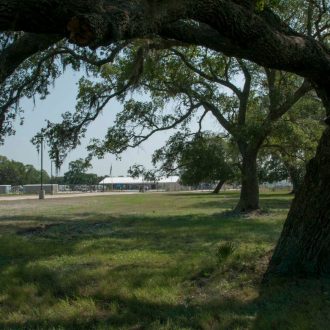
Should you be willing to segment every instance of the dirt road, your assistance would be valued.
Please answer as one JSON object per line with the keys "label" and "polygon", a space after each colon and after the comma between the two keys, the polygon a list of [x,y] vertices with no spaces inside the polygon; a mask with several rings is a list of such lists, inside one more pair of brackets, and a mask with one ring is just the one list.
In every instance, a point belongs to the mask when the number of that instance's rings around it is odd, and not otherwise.
{"label": "dirt road", "polygon": [[[120,192],[100,192],[78,193],[62,193],[54,195],[47,195],[47,193],[45,199],[50,199],[69,198],[83,197],[96,196],[103,196],[114,195],[133,194],[137,194],[140,192],[136,191],[124,191]],[[39,198],[39,196],[37,195],[12,195],[10,196],[0,196],[0,201],[6,201],[25,200],[34,200]]]}

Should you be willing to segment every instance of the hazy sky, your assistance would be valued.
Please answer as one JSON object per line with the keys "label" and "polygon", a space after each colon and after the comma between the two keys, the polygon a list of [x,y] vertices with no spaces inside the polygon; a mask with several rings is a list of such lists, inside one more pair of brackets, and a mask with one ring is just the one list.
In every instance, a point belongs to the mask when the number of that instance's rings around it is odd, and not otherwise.
{"label": "hazy sky", "polygon": [[[25,121],[23,126],[16,125],[16,135],[7,137],[3,146],[0,146],[0,154],[14,160],[33,165],[37,168],[40,168],[40,157],[35,148],[30,141],[33,136],[45,125],[45,120],[60,121],[60,114],[66,111],[72,111],[75,105],[77,90],[76,84],[80,77],[79,73],[67,70],[65,74],[56,81],[54,88],[45,100],[36,99],[35,105],[32,100],[23,99],[21,105],[25,111]],[[92,161],[93,168],[89,171],[102,175],[108,175],[111,164],[112,166],[112,175],[126,175],[128,168],[135,163],[142,164],[150,168],[151,166],[151,155],[154,150],[162,146],[170,134],[162,132],[152,137],[138,148],[129,150],[122,154],[122,159],[117,161],[114,155],[107,155],[104,159],[100,160],[96,159]],[[112,125],[116,113],[122,110],[122,105],[113,100],[105,109],[102,115],[89,127],[85,138],[81,146],[71,153],[61,168],[60,175],[67,171],[69,162],[78,158],[87,156],[86,147],[89,140],[94,137],[103,137],[108,127]],[[207,118],[205,121],[207,129],[216,130],[220,129],[219,125],[211,118]],[[45,148],[44,165],[45,170],[50,173],[50,162]]]}

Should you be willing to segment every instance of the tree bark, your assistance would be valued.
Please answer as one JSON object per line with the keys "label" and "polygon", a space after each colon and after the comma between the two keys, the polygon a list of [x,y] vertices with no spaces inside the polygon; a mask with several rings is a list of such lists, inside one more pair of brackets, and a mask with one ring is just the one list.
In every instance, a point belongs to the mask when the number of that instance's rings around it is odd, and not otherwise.
{"label": "tree bark", "polygon": [[218,194],[220,191],[225,182],[224,180],[220,180],[215,188],[213,192],[213,194]]}
{"label": "tree bark", "polygon": [[302,183],[302,177],[301,170],[298,168],[293,167],[295,166],[289,165],[287,167],[288,173],[289,171],[290,180],[292,184],[292,191],[289,193],[294,194],[295,194]]}
{"label": "tree bark", "polygon": [[[234,56],[247,59],[266,67],[293,72],[311,80],[315,86],[320,89],[330,84],[330,52],[316,40],[293,31],[273,13],[269,9],[259,14],[244,4],[254,1],[216,0],[139,1],[135,0],[120,1],[116,0],[0,0],[0,31],[22,31],[40,34],[57,34],[63,37],[67,37],[76,44],[95,48],[125,39],[150,37],[150,35],[158,35],[165,38],[170,36],[179,41],[198,44],[224,53],[229,56]],[[186,20],[191,20],[202,24],[202,31],[207,24],[212,31],[213,39],[203,37],[205,33],[200,34],[195,24],[191,24]],[[180,30],[176,24],[192,30]],[[174,30],[170,30],[173,24]]]}
{"label": "tree bark", "polygon": [[294,275],[300,274],[305,275],[330,275],[330,170],[330,128],[328,127],[325,131],[320,141],[316,155],[310,162],[307,167],[307,172],[303,184],[299,189],[293,202],[278,243],[268,269],[266,276],[267,277],[271,274]]}
{"label": "tree bark", "polygon": [[240,199],[237,206],[236,205],[235,211],[242,212],[248,212],[253,211],[259,209],[259,186],[257,172],[257,151],[247,151],[243,154],[243,158],[241,171],[242,177],[241,186]]}

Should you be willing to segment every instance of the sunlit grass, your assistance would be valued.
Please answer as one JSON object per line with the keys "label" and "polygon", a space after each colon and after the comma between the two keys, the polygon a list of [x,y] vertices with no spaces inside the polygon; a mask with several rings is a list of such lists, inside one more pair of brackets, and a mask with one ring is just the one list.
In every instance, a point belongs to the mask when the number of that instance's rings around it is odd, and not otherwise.
{"label": "sunlit grass", "polygon": [[325,329],[329,322],[330,286],[327,280],[294,280],[261,285],[261,280],[287,212],[291,198],[287,193],[274,193],[264,194],[261,199],[262,213],[253,215],[240,216],[232,212],[238,197],[237,193],[227,193],[218,195],[192,194],[146,194],[94,197],[70,199],[0,202],[0,329],[9,329]]}

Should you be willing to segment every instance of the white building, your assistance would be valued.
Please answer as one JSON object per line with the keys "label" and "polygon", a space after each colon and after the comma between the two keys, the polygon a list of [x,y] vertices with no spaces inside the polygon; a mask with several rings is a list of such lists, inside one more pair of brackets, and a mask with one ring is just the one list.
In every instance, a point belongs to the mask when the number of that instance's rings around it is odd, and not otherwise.
{"label": "white building", "polygon": [[11,185],[0,185],[0,194],[9,194],[11,191]]}
{"label": "white building", "polygon": [[[31,184],[29,185],[24,185],[23,188],[23,193],[26,194],[37,194],[39,193],[41,188],[40,184]],[[53,195],[58,193],[58,185],[56,184],[43,184],[43,190],[45,190],[46,194],[50,194]]]}
{"label": "white building", "polygon": [[179,180],[179,176],[171,176],[169,177],[165,177],[159,178],[155,181],[147,181],[140,177],[136,178],[128,177],[108,177],[102,180],[99,184],[102,185],[106,185],[109,189],[116,190],[141,190],[143,189],[150,190],[148,189],[157,190],[174,191],[183,190]]}

